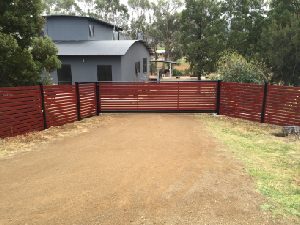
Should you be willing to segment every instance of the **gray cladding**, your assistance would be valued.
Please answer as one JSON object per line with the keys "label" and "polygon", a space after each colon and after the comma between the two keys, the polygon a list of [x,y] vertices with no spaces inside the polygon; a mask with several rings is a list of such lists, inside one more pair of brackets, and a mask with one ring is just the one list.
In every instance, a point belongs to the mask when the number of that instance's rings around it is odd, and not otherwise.
{"label": "gray cladding", "polygon": [[113,29],[111,27],[103,26],[102,26],[95,22],[90,22],[89,25],[94,26],[94,36],[91,37],[89,34],[89,40],[113,40]]}
{"label": "gray cladding", "polygon": [[[143,81],[148,80],[149,66],[150,55],[148,50],[144,44],[140,42],[136,41],[134,43],[123,56],[110,56],[76,55],[71,56],[65,55],[58,56],[63,64],[67,64],[71,65],[72,77],[72,82],[97,82],[97,65],[112,65],[112,81]],[[140,72],[136,76],[135,69],[135,63],[140,61]],[[143,58],[147,58],[147,71],[145,74],[143,71]],[[52,75],[54,83],[58,83],[57,72],[53,72]]]}
{"label": "gray cladding", "polygon": [[[119,56],[60,56],[59,59],[61,60],[62,64],[67,64],[71,65],[72,77],[72,83],[77,82],[94,82],[98,81],[97,78],[97,65],[112,65],[112,76],[113,80],[117,80],[118,81],[122,80],[121,75],[121,57]],[[54,83],[58,83],[57,73],[56,71],[51,74]]]}
{"label": "gray cladding", "polygon": [[[50,37],[55,41],[71,41],[104,40],[113,40],[113,26],[104,25],[96,22],[85,17],[63,16],[50,16],[46,18],[47,22],[45,26],[45,34]],[[93,26],[93,36],[90,35],[90,25]]]}
{"label": "gray cladding", "polygon": [[[131,46],[125,55],[121,57],[121,63],[122,63],[121,67],[122,73],[122,77],[124,81],[144,81],[148,80],[148,74],[150,70],[150,66],[149,63],[150,59],[150,55],[148,50],[143,43],[136,41],[134,45]],[[147,71],[145,74],[143,71],[143,58],[147,58]],[[135,64],[136,62],[140,62],[140,71],[141,72],[136,75],[135,70]]]}
{"label": "gray cladding", "polygon": [[56,42],[56,45],[58,49],[58,55],[125,55],[128,50],[136,41],[134,40],[123,40],[121,41],[84,41],[60,42]]}

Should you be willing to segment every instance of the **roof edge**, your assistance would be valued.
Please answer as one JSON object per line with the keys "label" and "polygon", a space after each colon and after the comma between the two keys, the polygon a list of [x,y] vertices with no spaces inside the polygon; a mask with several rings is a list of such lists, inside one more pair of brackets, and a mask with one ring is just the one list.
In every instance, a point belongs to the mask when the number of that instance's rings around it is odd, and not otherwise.
{"label": "roof edge", "polygon": [[92,21],[98,23],[102,25],[107,25],[105,26],[113,27],[118,31],[123,31],[123,28],[116,26],[108,22],[98,19],[92,17],[84,16],[69,15],[59,14],[52,14],[50,15],[43,15],[44,18],[59,17],[63,17],[76,18],[80,18],[89,19],[87,20]]}
{"label": "roof edge", "polygon": [[151,47],[148,45],[146,41],[142,40],[131,40],[134,41],[133,43],[128,49],[125,54],[126,55],[130,48],[136,43],[141,43],[145,46],[151,56],[153,53]]}

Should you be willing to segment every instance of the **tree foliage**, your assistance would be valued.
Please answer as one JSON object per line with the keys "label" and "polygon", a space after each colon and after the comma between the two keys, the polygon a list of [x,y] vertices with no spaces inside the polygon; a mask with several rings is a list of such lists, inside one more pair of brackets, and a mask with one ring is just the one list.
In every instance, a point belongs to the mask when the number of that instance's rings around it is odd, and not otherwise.
{"label": "tree foliage", "polygon": [[272,77],[271,81],[275,83],[282,83],[288,85],[300,85],[300,58],[299,54],[300,42],[300,4],[299,0],[273,0],[267,5],[268,1],[260,0],[245,0],[241,1],[237,0],[216,1],[210,0],[185,0],[186,8],[182,13],[181,28],[182,37],[181,42],[183,46],[184,53],[191,65],[194,72],[200,76],[204,73],[214,72],[216,63],[220,55],[219,53],[225,49],[235,51],[240,54],[248,60],[257,59],[264,62],[272,72]]}
{"label": "tree foliage", "polygon": [[57,55],[58,51],[53,44],[53,43],[50,38],[46,37],[43,38],[39,37],[35,37],[33,40],[31,52],[33,59],[35,62],[39,71],[45,70],[48,72],[55,70],[56,68],[60,66],[60,62],[56,55]]}
{"label": "tree foliage", "polygon": [[32,37],[39,36],[43,27],[43,18],[41,17],[42,11],[42,6],[40,0],[33,0],[29,1],[19,0],[2,0],[0,3],[0,32],[10,34],[13,38],[17,40],[18,44],[21,48],[25,48],[31,45]]}
{"label": "tree foliage", "polygon": [[181,41],[183,45],[183,51],[191,65],[194,74],[198,74],[199,78],[206,72],[211,72],[215,70],[217,61],[221,52],[225,50],[225,39],[226,25],[225,21],[221,16],[220,3],[212,0],[186,0],[186,9],[182,12],[181,29]]}
{"label": "tree foliage", "polygon": [[35,84],[39,79],[38,69],[28,49],[23,49],[18,45],[17,41],[13,36],[9,34],[5,34],[0,32],[0,86],[7,86],[28,85]]}
{"label": "tree foliage", "polygon": [[149,34],[149,29],[152,19],[152,14],[153,10],[152,6],[148,0],[128,0],[128,4],[131,10],[131,20],[130,31],[131,37],[135,39],[136,38],[138,33],[141,32],[146,35]]}
{"label": "tree foliage", "polygon": [[43,4],[44,10],[47,14],[57,14],[76,15],[83,15],[84,13],[80,5],[81,0],[77,1],[78,0],[43,0]]}
{"label": "tree foliage", "polygon": [[71,15],[88,16],[102,20],[122,27],[127,28],[127,22],[129,18],[128,9],[126,5],[120,3],[120,0],[43,0],[44,11],[48,14],[58,14]]}
{"label": "tree foliage", "polygon": [[252,57],[257,51],[257,44],[260,38],[265,18],[265,5],[264,0],[227,0],[222,2],[221,7],[221,13],[223,17],[226,21],[228,29],[227,34],[227,49],[231,49],[245,56]]}
{"label": "tree foliage", "polygon": [[286,0],[274,0],[271,5],[272,7],[268,17],[266,20],[266,25],[263,30],[262,37],[260,41],[261,55],[271,69],[272,69],[273,75],[272,81],[278,83],[282,83],[286,85],[300,85],[300,13],[299,9],[300,3],[296,4],[296,1]]}
{"label": "tree foliage", "polygon": [[220,78],[224,81],[232,82],[255,83],[262,83],[268,80],[268,78],[265,66],[257,61],[253,60],[248,60],[244,57],[236,52],[224,52],[220,58],[218,62],[218,73],[220,74]]}
{"label": "tree foliage", "polygon": [[167,60],[173,58],[172,52],[173,54],[176,50],[176,45],[178,42],[180,23],[180,14],[177,10],[182,6],[182,2],[179,0],[168,1],[164,0],[159,0],[157,4],[153,5],[154,15],[154,21],[152,24],[152,36],[155,36],[158,40],[165,48],[165,59]]}
{"label": "tree foliage", "polygon": [[44,71],[50,72],[61,65],[56,55],[57,49],[50,39],[46,38],[40,37],[43,28],[42,7],[40,0],[23,1],[21,0],[8,0],[6,1],[0,1],[0,12],[1,10],[0,19],[0,86],[34,85],[41,81],[41,73]]}
{"label": "tree foliage", "polygon": [[88,10],[88,15],[97,18],[125,28],[127,27],[127,22],[129,18],[128,10],[126,6],[125,5],[120,3],[120,0],[89,0],[93,7]]}

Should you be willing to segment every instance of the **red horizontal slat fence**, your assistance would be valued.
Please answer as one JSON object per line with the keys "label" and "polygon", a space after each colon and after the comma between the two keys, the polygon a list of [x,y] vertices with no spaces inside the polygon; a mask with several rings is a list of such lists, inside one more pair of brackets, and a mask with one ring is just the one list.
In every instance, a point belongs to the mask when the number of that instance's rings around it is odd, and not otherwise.
{"label": "red horizontal slat fence", "polygon": [[75,87],[72,85],[53,85],[51,86],[44,86],[44,95],[45,103],[46,119],[47,127],[55,126],[59,126],[68,123],[73,122],[77,120],[77,113],[76,104]]}
{"label": "red horizontal slat fence", "polygon": [[43,119],[41,107],[41,99],[40,90],[39,86],[30,86],[26,87],[4,88],[0,88],[0,137],[5,137],[14,136],[28,132],[35,131],[39,131],[44,129],[43,123]]}
{"label": "red horizontal slat fence", "polygon": [[300,87],[279,86],[271,85],[262,85],[238,83],[222,82],[221,86],[220,103],[220,114],[233,117],[245,119],[253,121],[262,122],[284,126],[291,125],[295,125],[300,126]]}
{"label": "red horizontal slat fence", "polygon": [[96,83],[85,83],[79,85],[80,105],[80,118],[85,118],[93,116],[97,114],[96,107],[97,102],[96,93],[96,85],[99,85]]}
{"label": "red horizontal slat fence", "polygon": [[259,122],[261,121],[261,116],[263,101],[264,89],[263,85],[252,84],[221,82],[220,110],[220,114],[223,115]]}
{"label": "red horizontal slat fence", "polygon": [[142,83],[120,82],[107,82],[103,83],[100,83],[100,100],[101,112],[120,112],[124,111],[135,112],[160,111],[176,111],[180,112],[185,111],[216,111],[217,82],[163,82],[159,83],[147,82]]}
{"label": "red horizontal slat fence", "polygon": [[296,125],[300,126],[300,87],[285,87],[281,86],[269,85],[268,90],[265,115],[265,122],[268,123],[280,125]]}
{"label": "red horizontal slat fence", "polygon": [[258,122],[263,122],[280,125],[300,125],[300,87],[295,87],[219,82],[201,81],[203,82],[163,82],[159,83],[149,82],[142,82],[138,83],[128,82],[77,83],[74,85],[14,87],[15,88],[0,88],[0,138],[18,135],[33,131],[39,131],[54,126],[58,126],[98,114],[103,112],[211,112]]}

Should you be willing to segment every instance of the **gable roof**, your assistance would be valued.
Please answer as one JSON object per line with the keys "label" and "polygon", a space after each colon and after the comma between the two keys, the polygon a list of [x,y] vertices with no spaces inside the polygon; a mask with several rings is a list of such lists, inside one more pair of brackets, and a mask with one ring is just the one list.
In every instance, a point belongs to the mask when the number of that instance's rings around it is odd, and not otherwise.
{"label": "gable roof", "polygon": [[104,25],[109,27],[114,28],[118,31],[121,31],[124,30],[120,27],[116,26],[112,24],[95,18],[84,16],[65,15],[61,15],[57,14],[58,15],[46,15],[43,17],[48,18],[57,18],[61,17],[70,18],[83,18],[89,20],[87,21],[91,21],[97,23],[101,25]]}
{"label": "gable roof", "polygon": [[125,55],[131,46],[136,43],[141,43],[146,47],[151,55],[151,51],[144,41],[136,40],[109,40],[107,41],[69,41],[55,42],[56,46],[58,49],[58,55],[61,56],[120,56]]}

